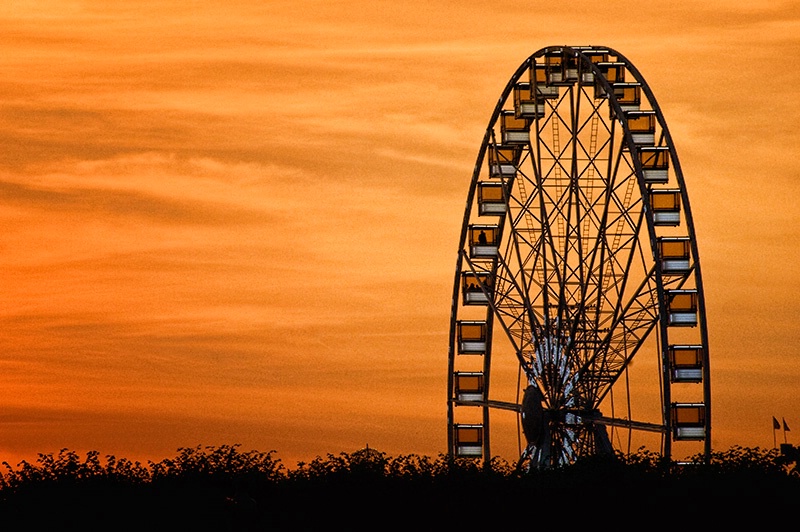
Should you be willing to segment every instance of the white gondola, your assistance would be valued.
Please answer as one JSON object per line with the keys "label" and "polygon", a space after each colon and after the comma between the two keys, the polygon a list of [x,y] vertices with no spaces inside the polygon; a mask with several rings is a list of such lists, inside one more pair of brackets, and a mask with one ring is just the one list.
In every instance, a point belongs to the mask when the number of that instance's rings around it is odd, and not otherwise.
{"label": "white gondola", "polygon": [[504,195],[503,183],[499,181],[482,181],[478,183],[478,206],[480,215],[504,215],[507,210],[506,201]]}
{"label": "white gondola", "polygon": [[559,51],[557,52],[549,52],[544,57],[544,61],[546,72],[546,83],[549,85],[557,85],[562,84],[564,80],[563,63],[563,54]]}
{"label": "white gondola", "polygon": [[462,320],[457,323],[458,349],[458,353],[465,355],[482,355],[486,353],[487,345],[487,325],[486,321],[470,321]]}
{"label": "white gondola", "polygon": [[454,375],[454,387],[457,401],[484,401],[484,374],[481,372],[456,372]]}
{"label": "white gondola", "polygon": [[670,155],[669,148],[664,146],[640,146],[638,149],[639,157],[643,172],[643,178],[646,183],[664,183],[668,182],[669,157]]}
{"label": "white gondola", "polygon": [[701,382],[703,378],[703,367],[705,355],[705,351],[701,345],[669,345],[669,356],[672,382]]}
{"label": "white gondola", "polygon": [[[608,49],[598,49],[583,47],[576,47],[584,56],[588,58],[591,63],[596,64],[603,63],[608,61],[609,53]],[[595,79],[594,73],[591,68],[585,67],[584,68],[581,74],[581,83],[588,85],[594,83]]]}
{"label": "white gondola", "polygon": [[655,143],[655,135],[656,115],[655,111],[630,111],[625,115],[629,131],[630,131],[633,143],[637,145],[653,146]]}
{"label": "white gondola", "polygon": [[489,169],[490,177],[502,177],[507,178],[514,177],[517,172],[517,165],[521,151],[519,147],[515,146],[492,145],[489,149]]}
{"label": "white gondola", "polygon": [[691,267],[690,256],[691,242],[688,237],[660,237],[657,242],[658,256],[663,274],[674,275],[683,274],[689,271]]}
{"label": "white gondola", "polygon": [[671,408],[671,419],[673,427],[673,437],[677,440],[703,440],[705,437],[705,423],[706,409],[704,404],[700,403],[672,403]]}
{"label": "white gondola", "polygon": [[629,83],[615,83],[612,85],[614,96],[623,112],[637,111],[640,109],[641,97],[641,84],[637,82],[633,82]]}
{"label": "white gondola", "polygon": [[481,457],[483,450],[483,425],[479,424],[457,424],[453,426],[456,454],[460,457]]}
{"label": "white gondola", "polygon": [[626,64],[623,62],[615,62],[602,61],[597,63],[598,68],[603,74],[606,80],[611,84],[624,82],[625,78]]}
{"label": "white gondola", "polygon": [[544,57],[544,63],[547,75],[546,80],[547,84],[553,86],[565,86],[573,84],[578,80],[578,60],[577,56],[571,55],[566,55],[564,51],[559,50],[546,53]]}
{"label": "white gondola", "polygon": [[499,235],[499,227],[496,225],[481,225],[473,224],[469,226],[468,234],[469,248],[469,254],[471,258],[492,258],[496,257],[498,253]]}
{"label": "white gondola", "polygon": [[578,80],[578,74],[579,70],[576,58],[570,57],[565,60],[564,66],[564,77],[565,81],[572,83]]}
{"label": "white gondola", "polygon": [[650,195],[650,207],[652,210],[654,224],[660,226],[676,226],[680,224],[681,220],[681,204],[680,191],[664,189],[662,190],[651,190]]}
{"label": "white gondola", "polygon": [[[625,63],[621,62],[614,62],[602,61],[597,63],[597,66],[608,83],[612,84],[624,82],[625,78]],[[608,96],[602,84],[599,80],[595,80],[595,98],[605,98]]]}
{"label": "white gondola", "polygon": [[583,47],[576,47],[584,56],[588,58],[591,63],[596,64],[604,63],[608,62],[609,54],[610,53],[608,49],[587,48]]}
{"label": "white gondola", "polygon": [[[534,97],[534,91],[531,83],[518,83],[514,89],[514,97],[515,115],[519,118],[523,118],[532,119],[544,117],[545,106],[541,97]],[[529,130],[526,143],[530,138]]]}
{"label": "white gondola", "polygon": [[481,272],[477,273],[469,272],[462,273],[462,301],[464,305],[487,305],[490,299],[491,293],[491,278],[490,274]]}
{"label": "white gondola", "polygon": [[528,144],[530,141],[529,119],[522,117],[518,117],[515,111],[505,111],[501,113],[501,136],[503,144],[509,145],[522,144]]}
{"label": "white gondola", "polygon": [[557,98],[559,95],[559,87],[556,85],[551,85],[548,83],[549,73],[548,75],[549,69],[545,64],[536,64],[531,70],[531,83],[535,88],[535,92],[537,99],[542,98],[546,99],[551,98]]}
{"label": "white gondola", "polygon": [[668,324],[671,326],[693,326],[697,325],[698,319],[698,294],[696,289],[677,289],[666,291],[668,318]]}

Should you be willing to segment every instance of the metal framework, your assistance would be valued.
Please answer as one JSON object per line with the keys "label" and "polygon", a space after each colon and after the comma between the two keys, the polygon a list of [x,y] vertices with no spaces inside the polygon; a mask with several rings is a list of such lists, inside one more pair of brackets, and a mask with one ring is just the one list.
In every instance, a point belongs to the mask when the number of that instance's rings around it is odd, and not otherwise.
{"label": "metal framework", "polygon": [[529,467],[551,467],[575,461],[582,456],[648,447],[671,459],[679,444],[688,455],[710,456],[711,414],[708,338],[699,258],[689,201],[678,157],[661,110],[644,78],[628,59],[610,48],[553,46],[541,49],[523,62],[505,87],[486,129],[470,184],[460,239],[453,291],[448,364],[448,447],[450,455],[488,459],[512,451]]}

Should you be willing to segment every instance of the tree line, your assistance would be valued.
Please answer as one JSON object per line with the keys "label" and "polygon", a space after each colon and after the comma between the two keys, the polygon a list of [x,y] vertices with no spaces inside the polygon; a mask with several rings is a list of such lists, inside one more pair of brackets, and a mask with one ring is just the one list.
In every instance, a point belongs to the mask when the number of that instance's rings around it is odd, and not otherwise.
{"label": "tree line", "polygon": [[321,527],[349,530],[423,530],[516,527],[561,520],[570,525],[647,520],[681,523],[711,519],[718,524],[756,518],[761,526],[774,518],[779,523],[800,504],[800,477],[794,466],[774,449],[736,447],[712,454],[710,461],[685,464],[670,463],[644,448],[632,454],[590,458],[556,469],[523,471],[498,457],[487,463],[441,455],[433,457],[412,454],[394,456],[370,448],[319,457],[287,468],[274,452],[244,451],[237,445],[181,447],[173,458],[142,463],[91,451],[83,455],[65,448],[56,454],[40,454],[34,463],[4,464],[0,478],[0,520],[21,530],[315,530]]}

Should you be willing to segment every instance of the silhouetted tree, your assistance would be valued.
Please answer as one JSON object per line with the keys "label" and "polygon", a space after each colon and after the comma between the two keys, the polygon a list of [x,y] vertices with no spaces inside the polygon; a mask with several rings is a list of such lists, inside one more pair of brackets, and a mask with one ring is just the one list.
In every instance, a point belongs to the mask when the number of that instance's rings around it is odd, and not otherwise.
{"label": "silhouetted tree", "polygon": [[757,516],[762,525],[790,513],[800,496],[800,476],[772,449],[734,447],[726,451],[713,453],[709,463],[676,464],[664,461],[658,454],[642,449],[633,454],[588,458],[557,469],[522,471],[498,457],[484,464],[480,460],[410,454],[392,457],[372,448],[317,457],[287,470],[274,452],[241,451],[238,444],[215,447],[187,447],[178,449],[176,456],[146,465],[108,455],[104,462],[95,450],[82,457],[66,448],[54,454],[39,454],[35,463],[21,462],[14,468],[6,462],[0,479],[0,514],[7,529],[46,530],[173,530],[220,531],[326,529],[371,530],[376,528],[449,529],[466,528],[511,529],[541,521],[543,515],[574,525],[597,523],[598,516],[630,519],[632,515],[666,516],[688,523],[713,518],[717,524],[737,524]]}

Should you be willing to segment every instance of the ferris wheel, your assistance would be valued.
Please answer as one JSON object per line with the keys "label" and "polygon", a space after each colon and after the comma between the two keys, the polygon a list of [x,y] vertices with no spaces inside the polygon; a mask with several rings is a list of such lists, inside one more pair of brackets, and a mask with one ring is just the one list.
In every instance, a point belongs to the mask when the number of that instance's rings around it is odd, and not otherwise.
{"label": "ferris wheel", "polygon": [[555,467],[586,456],[650,448],[669,460],[680,451],[688,456],[711,455],[711,416],[708,336],[698,249],[687,191],[676,151],[665,120],[648,84],[630,61],[611,48],[555,46],[539,50],[524,61],[503,90],[483,138],[469,188],[459,244],[452,300],[448,365],[448,448],[451,456],[490,459],[510,452],[529,468]]}

